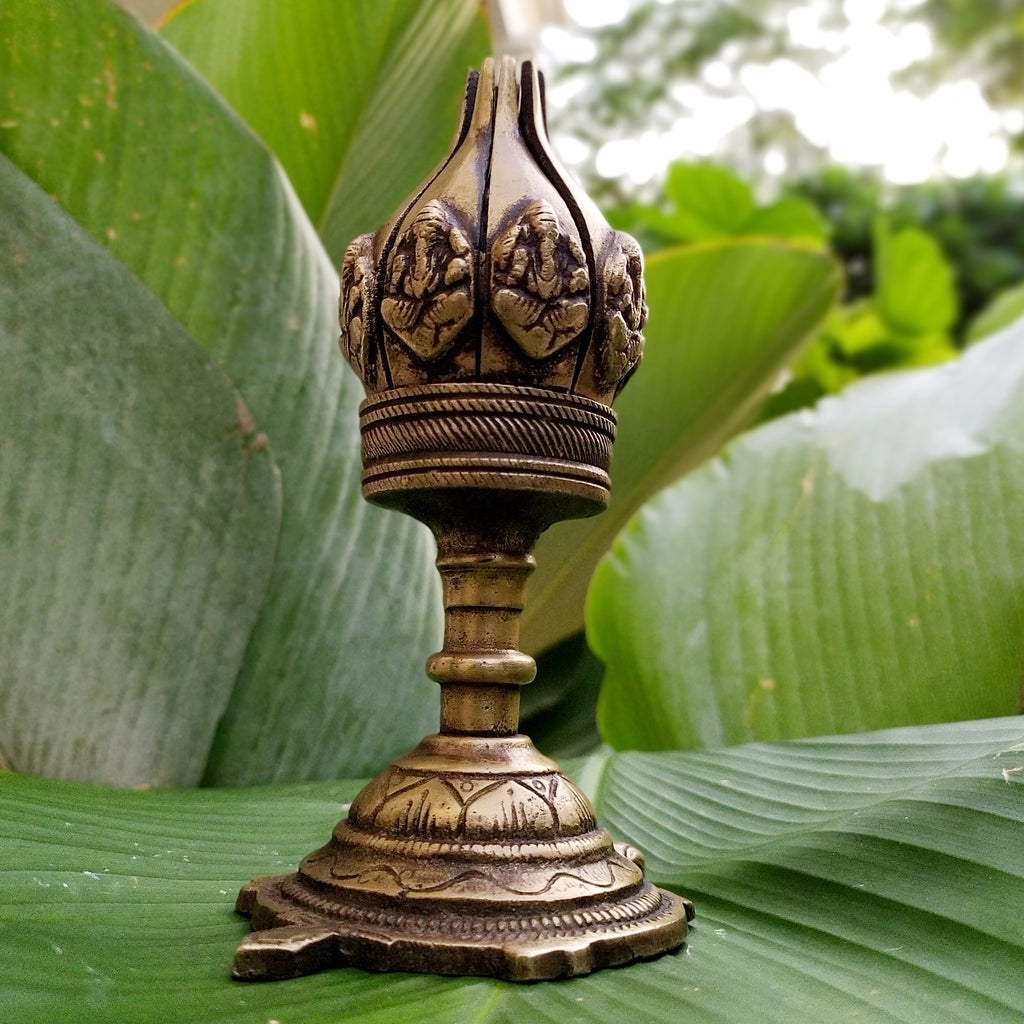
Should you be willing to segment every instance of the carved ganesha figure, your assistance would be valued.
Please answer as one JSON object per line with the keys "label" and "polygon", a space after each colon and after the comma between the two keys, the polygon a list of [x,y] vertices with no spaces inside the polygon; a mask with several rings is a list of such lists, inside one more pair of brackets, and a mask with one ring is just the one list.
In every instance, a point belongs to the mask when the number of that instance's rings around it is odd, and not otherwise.
{"label": "carved ganesha figure", "polygon": [[599,359],[602,373],[609,382],[617,382],[617,390],[621,388],[640,361],[644,342],[642,331],[647,317],[643,279],[643,258],[638,244],[629,236],[619,234],[616,249],[607,259],[602,273],[604,286],[605,326],[604,337],[600,340]]}
{"label": "carved ganesha figure", "polygon": [[381,307],[381,316],[390,329],[421,359],[434,361],[449,351],[458,335],[471,318],[473,309],[473,265],[471,248],[464,233],[454,221],[447,207],[437,199],[426,204],[399,239],[390,258],[387,285]]}
{"label": "carved ganesha figure", "polygon": [[589,277],[583,251],[578,241],[562,229],[556,212],[547,201],[536,200],[529,203],[518,217],[493,245],[491,257],[491,296],[492,306],[506,329],[527,356],[539,360],[553,354],[574,339],[586,326],[589,313]]}
{"label": "carved ganesha figure", "polygon": [[372,235],[367,234],[355,239],[347,248],[342,261],[339,310],[342,333],[341,340],[342,350],[359,377],[365,381],[372,383],[372,378],[369,349],[372,337],[371,325],[373,284]]}

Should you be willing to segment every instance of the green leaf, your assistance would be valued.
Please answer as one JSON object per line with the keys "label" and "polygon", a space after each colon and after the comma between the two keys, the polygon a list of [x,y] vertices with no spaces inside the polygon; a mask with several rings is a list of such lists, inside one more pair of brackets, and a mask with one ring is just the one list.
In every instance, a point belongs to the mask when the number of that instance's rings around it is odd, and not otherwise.
{"label": "green leaf", "polygon": [[[837,308],[828,319],[825,328],[826,339],[835,347],[837,355],[850,360],[887,344],[891,339],[891,332],[872,301],[865,299]],[[829,388],[831,392],[839,388]]]}
{"label": "green leaf", "polygon": [[724,744],[1007,714],[1019,707],[1024,609],[1024,324],[973,348],[958,363],[864,380],[838,396],[749,433],[709,466],[648,504],[625,529],[596,573],[588,604],[588,640],[608,667],[600,707],[601,734],[614,746],[652,749]]}
{"label": "green leaf", "polygon": [[[281,172],[263,146],[167,45],[119,9],[98,0],[7,0],[0,12],[0,148],[146,284],[233,379],[271,443],[282,474],[284,501],[279,547],[270,589],[212,753],[208,781],[237,783],[367,773],[418,738],[436,719],[436,690],[422,679],[423,657],[440,639],[440,601],[432,570],[433,546],[427,531],[408,518],[372,508],[361,499],[357,408],[363,391],[336,349],[337,280],[328,258]],[[366,727],[387,719],[388,731]]]}
{"label": "green leaf", "polygon": [[967,340],[969,344],[991,335],[1024,316],[1024,284],[1000,292],[971,322],[967,331]]}
{"label": "green leaf", "polygon": [[[694,240],[695,231],[690,216],[654,205],[635,203],[609,217],[609,222],[617,228],[638,237],[645,252],[649,254],[666,247],[689,243]],[[722,233],[711,231],[711,237],[720,237]],[[703,237],[704,231],[697,228],[697,237]]]}
{"label": "green leaf", "polygon": [[468,67],[477,67],[491,49],[486,21],[479,0],[349,0],[345,3],[305,0],[195,0],[179,8],[162,30],[165,37],[207,78],[280,159],[335,263],[356,234],[377,230],[445,154],[448,141],[455,131]]}
{"label": "green leaf", "polygon": [[1018,912],[1024,893],[1024,870],[1017,852],[1024,815],[1020,770],[1024,763],[1024,721],[1014,718],[775,745],[760,745],[685,755],[628,754],[613,759],[602,784],[600,810],[605,825],[646,851],[650,875],[693,898],[698,912],[685,960],[676,970],[663,960],[646,980],[666,1020],[687,1006],[720,1021],[831,1021],[912,1022],[949,1020],[1007,1022],[1020,1010],[1019,966],[1024,937]]}
{"label": "green leaf", "polygon": [[911,336],[895,337],[889,351],[885,353],[886,358],[885,369],[909,368],[930,366],[958,358],[961,351],[946,332],[935,332]]}
{"label": "green leaf", "polygon": [[[836,309],[827,322],[819,347],[824,349],[823,355],[834,362],[834,372],[838,372],[844,386],[853,376],[898,369],[932,365],[957,358],[959,353],[950,336],[943,331],[902,334],[893,332],[869,299]],[[818,378],[829,392],[841,390],[825,374]]]}
{"label": "green leaf", "polygon": [[675,234],[680,240],[695,241],[739,234],[747,220],[754,214],[756,204],[751,187],[726,168],[708,163],[673,163],[669,169],[665,184],[665,195],[672,205],[671,219],[675,229]]}
{"label": "green leaf", "polygon": [[587,584],[598,561],[629,516],[651,495],[715,453],[748,419],[772,382],[825,314],[838,293],[840,274],[836,263],[824,254],[781,243],[746,240],[716,242],[658,253],[647,262],[646,281],[650,315],[644,361],[617,402],[618,432],[612,470],[612,504],[608,511],[593,519],[557,524],[542,536],[537,552],[538,569],[531,581],[523,622],[524,644],[537,652],[579,630]]}
{"label": "green leaf", "polygon": [[818,209],[809,201],[794,197],[785,197],[765,207],[755,210],[743,224],[740,232],[744,235],[757,235],[776,238],[785,238],[802,241],[808,244],[818,243],[823,246],[829,235],[829,225]]}
{"label": "green leaf", "polygon": [[557,759],[581,756],[590,753],[602,745],[596,723],[597,703],[605,667],[593,654],[587,645],[584,633],[581,631],[545,651],[537,660],[537,683],[523,688],[521,700],[520,731],[529,735],[542,752]]}
{"label": "green leaf", "polygon": [[596,784],[598,813],[615,834],[646,850],[650,876],[695,898],[698,913],[683,953],[578,979],[535,985],[342,970],[292,981],[255,985],[229,981],[228,972],[235,945],[249,926],[230,911],[238,887],[253,874],[290,871],[307,851],[322,843],[356,790],[355,784],[322,784],[250,791],[128,792],[0,775],[0,950],[5,1011],[18,1024],[158,1024],[299,1022],[309,1024],[470,1020],[483,1024],[584,1019],[595,1024],[701,1019],[728,1024],[846,1020],[896,1024],[951,1020],[1003,1024],[1019,1011],[1024,875],[1019,849],[1024,813],[1020,769],[1024,762],[1024,723],[1009,719],[788,744],[685,754],[631,754],[592,758],[579,767]]}
{"label": "green leaf", "polygon": [[279,480],[266,443],[230,382],[151,294],[12,164],[0,155],[0,451],[0,561],[5,579],[0,614],[0,750],[10,767],[56,776],[136,784],[196,784],[202,774],[215,725],[227,702],[271,574],[280,513]]}
{"label": "green leaf", "polygon": [[728,237],[733,238],[745,236],[792,240],[823,249],[829,234],[829,225],[817,208],[807,200],[794,197],[785,197],[765,207],[756,207],[752,188],[728,170],[712,164],[675,164],[670,167],[665,187],[669,207],[632,203],[611,211],[612,223],[624,230],[649,236],[655,247]]}
{"label": "green leaf", "polygon": [[907,227],[892,233],[884,223],[878,223],[874,235],[874,263],[876,283],[876,303],[879,312],[894,330],[909,334],[949,331],[958,316],[958,303],[952,269],[939,244],[932,236],[915,227]]}

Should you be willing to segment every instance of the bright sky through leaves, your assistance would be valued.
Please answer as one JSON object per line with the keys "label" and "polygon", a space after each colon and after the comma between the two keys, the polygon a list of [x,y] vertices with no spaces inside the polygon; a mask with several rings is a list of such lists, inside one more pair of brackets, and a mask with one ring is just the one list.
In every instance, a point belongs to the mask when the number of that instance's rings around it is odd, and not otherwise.
{"label": "bright sky through leaves", "polygon": [[[633,137],[607,140],[596,153],[595,166],[601,177],[625,177],[639,185],[660,175],[673,159],[709,157],[719,152],[727,137],[762,111],[790,112],[800,133],[840,164],[874,166],[895,183],[921,182],[941,172],[956,178],[1001,171],[1010,155],[1005,135],[1021,129],[1024,118],[1016,112],[1001,116],[988,105],[977,83],[964,79],[948,82],[926,95],[916,95],[893,80],[899,73],[930,55],[934,41],[926,23],[913,20],[895,29],[883,23],[889,0],[844,0],[845,26],[823,27],[823,4],[819,1],[793,5],[785,15],[785,28],[794,44],[833,56],[816,75],[788,58],[744,65],[737,74],[723,60],[706,63],[700,81],[680,82],[673,87],[674,96],[690,111],[665,130],[641,130]],[[568,15],[582,30],[621,22],[631,8],[630,0],[564,0]],[[590,40],[563,29],[547,28],[541,38],[554,63],[592,59],[596,51]],[[586,160],[587,146],[573,137],[559,136],[557,146],[569,164]],[[784,150],[769,147],[762,155],[764,170],[771,176],[790,171]],[[577,77],[564,90],[552,89],[552,105],[566,103],[582,83]],[[704,86],[718,90],[733,89],[733,96],[711,96]]]}

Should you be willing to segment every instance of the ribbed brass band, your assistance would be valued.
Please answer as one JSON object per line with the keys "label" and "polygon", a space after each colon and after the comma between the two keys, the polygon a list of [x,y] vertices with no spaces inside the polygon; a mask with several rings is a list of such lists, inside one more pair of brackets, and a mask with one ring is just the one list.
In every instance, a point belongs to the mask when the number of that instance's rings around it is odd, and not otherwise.
{"label": "ribbed brass band", "polygon": [[593,400],[562,392],[484,383],[446,383],[388,390],[362,403],[360,421],[364,467],[363,492],[368,497],[406,488],[558,490],[602,505],[607,504],[608,470],[615,433],[615,416],[611,409]]}
{"label": "ribbed brass band", "polygon": [[390,389],[364,401],[359,411],[364,458],[370,462],[412,452],[445,452],[464,451],[532,455],[566,461],[588,463],[607,469],[615,436],[615,414],[608,406],[581,396],[546,389],[473,382],[454,382]]}
{"label": "ribbed brass band", "polygon": [[374,472],[364,471],[362,479],[362,494],[367,499],[386,506],[393,503],[388,497],[402,491],[443,491],[460,490],[516,492],[544,495],[556,493],[566,499],[562,518],[578,518],[600,512],[607,506],[611,479],[603,471],[576,464],[554,464],[549,460],[538,459],[535,466],[523,459],[484,459],[478,456],[472,464],[452,458],[437,458],[433,465],[421,460],[396,460],[380,466]]}

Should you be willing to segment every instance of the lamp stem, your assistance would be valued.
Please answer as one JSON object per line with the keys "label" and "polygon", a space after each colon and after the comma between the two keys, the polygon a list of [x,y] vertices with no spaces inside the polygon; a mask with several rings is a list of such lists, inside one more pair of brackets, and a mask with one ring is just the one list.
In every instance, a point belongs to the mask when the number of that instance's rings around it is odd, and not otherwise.
{"label": "lamp stem", "polygon": [[437,531],[439,552],[436,565],[442,581],[445,618],[444,647],[427,661],[427,674],[441,685],[441,733],[459,735],[506,736],[518,733],[520,687],[534,679],[537,667],[533,659],[518,650],[521,613],[524,605],[527,578],[535,566],[532,550],[537,537],[520,529],[496,538],[493,533],[484,537],[474,531]]}

